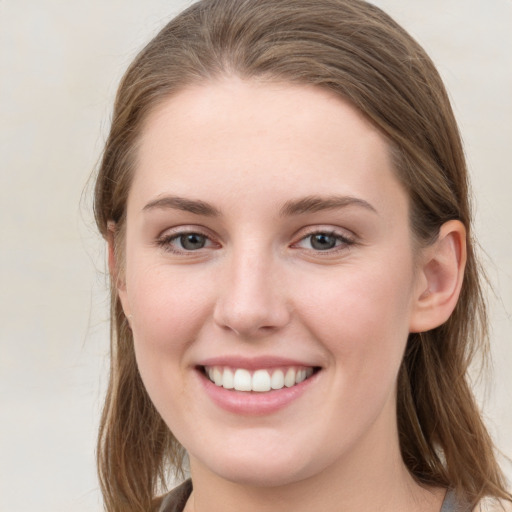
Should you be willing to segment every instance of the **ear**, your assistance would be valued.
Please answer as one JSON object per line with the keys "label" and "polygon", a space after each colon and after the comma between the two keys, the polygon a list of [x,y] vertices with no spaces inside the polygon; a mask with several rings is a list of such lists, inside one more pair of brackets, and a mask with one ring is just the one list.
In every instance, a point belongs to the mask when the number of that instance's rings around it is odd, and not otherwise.
{"label": "ear", "polygon": [[108,267],[112,282],[114,283],[117,289],[119,289],[120,281],[120,270],[116,252],[116,233],[117,227],[115,221],[108,221],[107,227],[108,227],[107,235],[108,253]]}
{"label": "ear", "polygon": [[117,227],[115,222],[111,221],[108,224],[107,242],[108,246],[108,269],[110,273],[110,278],[116,290],[128,323],[131,328],[131,318],[130,309],[128,306],[128,300],[126,292],[126,283],[124,275],[124,262],[119,260],[119,252],[116,248],[116,243],[120,243],[116,239],[116,235]]}
{"label": "ear", "polygon": [[444,223],[440,229],[438,238],[433,244],[425,248],[420,268],[418,272],[418,280],[410,323],[410,332],[425,332],[441,325],[448,320],[457,303],[462,285],[466,260],[466,231],[462,222],[455,220]]}
{"label": "ear", "polygon": [[130,318],[131,316],[127,310],[126,285],[124,275],[123,263],[118,259],[118,252],[116,249],[116,231],[117,227],[114,221],[109,221],[108,224],[107,240],[108,248],[108,265],[112,283],[115,287],[122,304],[126,317]]}

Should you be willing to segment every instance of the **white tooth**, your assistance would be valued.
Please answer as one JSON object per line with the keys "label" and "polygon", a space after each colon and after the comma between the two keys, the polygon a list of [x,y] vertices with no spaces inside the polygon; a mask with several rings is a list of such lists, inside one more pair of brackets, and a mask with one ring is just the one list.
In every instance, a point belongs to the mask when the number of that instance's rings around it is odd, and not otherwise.
{"label": "white tooth", "polygon": [[307,368],[306,373],[306,378],[309,378],[313,373],[313,368]]}
{"label": "white tooth", "polygon": [[292,387],[295,383],[296,372],[294,368],[289,368],[286,373],[284,380],[284,385],[287,387]]}
{"label": "white tooth", "polygon": [[275,390],[282,389],[284,385],[284,375],[282,370],[275,370],[272,375],[271,382],[271,388]]}
{"label": "white tooth", "polygon": [[222,386],[222,380],[223,382],[222,375],[222,370],[217,367],[214,367],[213,375],[214,381],[214,383],[218,386]]}
{"label": "white tooth", "polygon": [[210,367],[208,370],[208,374],[209,378],[213,383],[214,380],[214,371],[213,367]]}
{"label": "white tooth", "polygon": [[297,384],[305,380],[305,370],[301,369],[302,370],[298,370],[296,374],[295,383]]}
{"label": "white tooth", "polygon": [[232,370],[228,368],[225,368],[223,374],[223,382],[222,384],[225,389],[233,389],[234,387],[234,375]]}
{"label": "white tooth", "polygon": [[258,370],[253,373],[252,379],[252,390],[258,392],[265,392],[270,391],[271,387],[271,379],[269,374],[267,370]]}
{"label": "white tooth", "polygon": [[251,375],[249,371],[244,369],[236,369],[234,376],[234,389],[240,391],[252,391],[251,380]]}

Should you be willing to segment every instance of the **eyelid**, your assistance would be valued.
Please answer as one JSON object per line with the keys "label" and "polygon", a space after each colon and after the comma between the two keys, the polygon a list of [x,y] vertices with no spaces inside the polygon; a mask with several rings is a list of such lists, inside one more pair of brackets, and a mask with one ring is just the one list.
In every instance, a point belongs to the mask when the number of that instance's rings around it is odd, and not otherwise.
{"label": "eyelid", "polygon": [[[221,244],[217,241],[210,231],[203,227],[196,225],[184,225],[166,229],[156,237],[155,244],[167,252],[180,255],[196,255],[203,252],[205,250],[209,250],[213,246],[220,247]],[[182,236],[188,235],[189,234],[195,234],[203,236],[210,242],[210,246],[195,250],[177,249],[172,248],[172,242]]]}
{"label": "eyelid", "polygon": [[[357,238],[355,234],[345,229],[344,230],[331,226],[311,226],[306,228],[301,229],[294,238],[295,241],[290,245],[293,247],[317,254],[327,256],[337,252],[346,250],[351,246],[357,243]],[[298,247],[298,244],[308,238],[317,234],[323,234],[334,237],[341,241],[342,243],[330,249],[322,250],[309,249]]]}
{"label": "eyelid", "polygon": [[316,234],[327,234],[341,238],[349,242],[355,243],[358,237],[355,233],[345,228],[336,227],[331,225],[314,225],[301,228],[295,235],[293,240],[299,241],[309,236]]}

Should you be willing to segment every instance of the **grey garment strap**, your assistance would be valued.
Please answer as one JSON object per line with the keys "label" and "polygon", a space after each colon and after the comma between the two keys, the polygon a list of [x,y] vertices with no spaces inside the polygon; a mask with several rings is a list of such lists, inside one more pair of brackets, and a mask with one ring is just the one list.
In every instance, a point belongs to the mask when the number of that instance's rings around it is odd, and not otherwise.
{"label": "grey garment strap", "polygon": [[[182,512],[192,491],[192,484],[190,479],[184,482],[168,494],[164,499],[158,512]],[[440,512],[471,512],[471,507],[467,503],[458,501],[456,497],[455,493],[452,489],[448,489],[445,496]]]}
{"label": "grey garment strap", "polygon": [[471,512],[471,507],[465,502],[461,502],[457,500],[455,493],[452,489],[448,489],[440,511],[441,512]]}
{"label": "grey garment strap", "polygon": [[190,479],[188,479],[180,485],[171,491],[164,499],[159,509],[159,512],[182,512],[185,507],[187,501],[192,491],[192,483]]}

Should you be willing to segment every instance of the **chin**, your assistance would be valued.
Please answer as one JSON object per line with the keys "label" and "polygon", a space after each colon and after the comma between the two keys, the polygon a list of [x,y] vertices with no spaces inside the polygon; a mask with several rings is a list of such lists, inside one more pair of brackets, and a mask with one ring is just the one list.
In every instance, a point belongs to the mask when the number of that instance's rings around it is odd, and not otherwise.
{"label": "chin", "polygon": [[218,469],[217,474],[224,479],[236,484],[253,487],[280,487],[288,485],[304,479],[301,471],[295,471],[291,472],[289,465],[285,468],[277,467],[270,461],[256,466],[245,463],[236,466],[222,467]]}
{"label": "chin", "polygon": [[275,449],[250,451],[246,450],[241,451],[229,450],[221,455],[217,454],[214,458],[207,457],[211,460],[194,461],[219,477],[235,484],[254,487],[276,487],[285,486],[303,480],[316,474],[321,468],[313,467],[318,465],[318,460],[313,457],[308,461],[307,455],[300,449],[296,448],[288,451]]}

